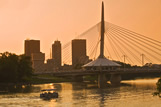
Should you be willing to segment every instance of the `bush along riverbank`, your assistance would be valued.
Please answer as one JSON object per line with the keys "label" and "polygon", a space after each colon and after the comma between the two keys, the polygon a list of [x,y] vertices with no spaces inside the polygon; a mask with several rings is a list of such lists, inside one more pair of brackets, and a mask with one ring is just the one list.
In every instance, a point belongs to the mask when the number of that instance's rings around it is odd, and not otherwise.
{"label": "bush along riverbank", "polygon": [[161,99],[161,76],[160,78],[156,84],[157,86],[157,91],[152,94],[155,96],[159,96]]}

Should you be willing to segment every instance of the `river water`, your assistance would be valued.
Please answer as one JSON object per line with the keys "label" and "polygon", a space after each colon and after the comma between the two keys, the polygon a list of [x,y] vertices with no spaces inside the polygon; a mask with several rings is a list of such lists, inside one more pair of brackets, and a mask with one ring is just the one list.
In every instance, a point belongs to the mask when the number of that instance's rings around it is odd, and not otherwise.
{"label": "river water", "polygon": [[[57,83],[45,84],[28,86],[16,87],[4,87],[5,89],[9,91],[9,94],[8,92],[6,93],[1,91],[0,97],[0,107],[161,107],[161,98],[152,95],[152,93],[156,91],[156,85],[155,85],[158,79],[156,78],[154,79],[140,79],[128,81],[122,81],[122,85],[119,87],[114,87],[110,86],[104,89],[100,89],[98,88],[96,83],[91,83],[87,82],[81,83]],[[46,89],[48,88],[56,88],[59,94],[59,98],[50,100],[43,100],[39,98],[40,90],[42,89]],[[2,91],[3,87],[0,87]]]}

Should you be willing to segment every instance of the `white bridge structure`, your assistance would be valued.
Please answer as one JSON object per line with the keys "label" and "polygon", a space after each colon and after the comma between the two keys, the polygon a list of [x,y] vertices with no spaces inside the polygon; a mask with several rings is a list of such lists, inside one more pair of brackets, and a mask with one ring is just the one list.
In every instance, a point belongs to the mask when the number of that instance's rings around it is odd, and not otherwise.
{"label": "white bridge structure", "polygon": [[[112,61],[111,59],[113,55],[119,60],[121,61],[123,56],[124,60],[124,64],[125,63],[125,59],[131,63],[132,65],[135,62],[141,63],[143,66],[145,60],[150,63],[152,63],[154,59],[157,63],[161,63],[161,42],[158,41],[131,31],[118,26],[104,21],[104,4],[102,1],[102,11],[101,22],[99,23],[95,26],[88,30],[88,32],[93,32],[92,31],[93,29],[97,29],[98,26],[100,31],[99,33],[99,37],[98,42],[97,42],[95,47],[92,45],[91,47],[94,51],[91,51],[92,54],[98,54],[98,57],[94,60],[82,66],[82,69],[78,70],[60,70],[50,71],[36,72],[36,74],[49,74],[55,76],[72,76],[77,78],[86,75],[98,75],[98,83],[99,87],[105,87],[105,86],[107,82],[106,75],[110,73],[111,77],[110,80],[112,84],[116,84],[116,85],[120,84],[122,74],[139,73],[150,73],[148,74],[155,73],[161,73],[161,67],[159,68],[120,68],[121,65],[117,63]],[[100,51],[99,53],[95,52],[97,49],[99,42],[100,44]],[[84,32],[83,34],[79,36],[80,39],[82,35],[86,35],[88,33]],[[107,48],[108,47],[104,44],[110,44],[111,47]],[[70,43],[69,43],[63,48],[65,49]],[[141,61],[139,57],[143,57]],[[109,41],[107,42],[106,40],[105,42],[105,38]],[[112,52],[108,50],[111,48]],[[68,56],[66,55],[66,56],[68,60]],[[105,55],[105,54],[105,53],[109,55]]]}

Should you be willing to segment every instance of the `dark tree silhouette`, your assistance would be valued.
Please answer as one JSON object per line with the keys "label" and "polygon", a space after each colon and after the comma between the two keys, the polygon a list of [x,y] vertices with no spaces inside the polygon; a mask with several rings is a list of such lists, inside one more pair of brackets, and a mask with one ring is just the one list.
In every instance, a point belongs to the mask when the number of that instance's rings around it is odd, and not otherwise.
{"label": "dark tree silhouette", "polygon": [[161,99],[161,76],[160,78],[156,84],[157,86],[157,91],[152,94],[155,95],[156,97],[156,95],[160,97]]}
{"label": "dark tree silhouette", "polygon": [[18,74],[18,80],[21,81],[25,81],[32,76],[33,72],[31,60],[29,56],[21,55],[19,57]]}
{"label": "dark tree silhouette", "polygon": [[30,78],[32,75],[32,64],[30,59],[31,58],[24,55],[21,55],[19,56],[15,54],[7,52],[3,53],[0,53],[0,82],[23,82]]}

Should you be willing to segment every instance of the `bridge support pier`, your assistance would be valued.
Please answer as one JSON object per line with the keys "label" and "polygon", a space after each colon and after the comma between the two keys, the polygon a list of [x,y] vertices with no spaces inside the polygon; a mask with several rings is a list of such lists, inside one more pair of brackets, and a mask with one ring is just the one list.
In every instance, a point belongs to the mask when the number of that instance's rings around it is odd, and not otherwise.
{"label": "bridge support pier", "polygon": [[111,76],[110,80],[111,84],[116,86],[119,85],[120,85],[121,79],[121,75],[119,74],[111,74]]}
{"label": "bridge support pier", "polygon": [[73,82],[83,82],[83,76],[73,76],[72,78]]}
{"label": "bridge support pier", "polygon": [[107,79],[105,74],[104,73],[100,73],[98,76],[98,86],[99,88],[103,88],[107,87]]}

